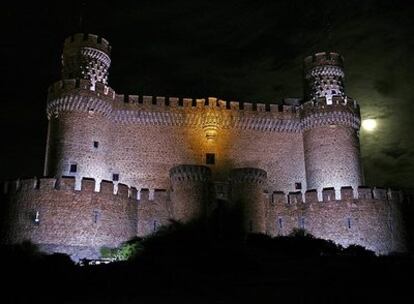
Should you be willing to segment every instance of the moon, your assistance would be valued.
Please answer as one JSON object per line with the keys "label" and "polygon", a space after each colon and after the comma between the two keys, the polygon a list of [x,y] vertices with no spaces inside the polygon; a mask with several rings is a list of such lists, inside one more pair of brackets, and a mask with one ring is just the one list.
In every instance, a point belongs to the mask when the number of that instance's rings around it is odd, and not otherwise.
{"label": "moon", "polygon": [[374,119],[366,119],[362,121],[362,128],[367,131],[370,132],[374,131],[376,129],[377,125],[377,121]]}

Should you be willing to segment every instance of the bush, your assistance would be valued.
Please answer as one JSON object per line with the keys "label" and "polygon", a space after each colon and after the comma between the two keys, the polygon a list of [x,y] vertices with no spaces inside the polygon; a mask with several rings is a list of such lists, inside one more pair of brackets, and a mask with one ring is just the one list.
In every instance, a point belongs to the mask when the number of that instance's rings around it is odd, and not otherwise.
{"label": "bush", "polygon": [[101,256],[102,258],[106,258],[111,259],[115,261],[125,261],[135,257],[141,252],[143,251],[143,247],[140,239],[134,239],[124,243],[119,247],[115,248],[103,247],[102,246],[100,250]]}

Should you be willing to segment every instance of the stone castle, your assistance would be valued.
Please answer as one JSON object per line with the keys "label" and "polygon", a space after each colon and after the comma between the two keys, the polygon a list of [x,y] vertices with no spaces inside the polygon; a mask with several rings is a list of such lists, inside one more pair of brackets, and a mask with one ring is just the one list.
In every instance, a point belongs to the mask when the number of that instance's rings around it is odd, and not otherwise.
{"label": "stone castle", "polygon": [[61,252],[69,254],[74,259],[99,257],[100,247],[114,247],[136,236],[147,236],[173,220],[185,222],[212,214],[218,207],[241,209],[242,224],[246,232],[263,233],[273,236],[290,234],[295,228],[304,229],[315,236],[347,246],[351,244],[361,245],[379,254],[406,251],[401,209],[402,201],[400,192],[377,188],[363,187],[359,143],[360,114],[357,102],[345,94],[343,59],[338,53],[318,53],[304,59],[304,99],[288,98],[281,104],[270,104],[227,101],[212,97],[199,99],[126,95],[117,94],[108,84],[111,48],[107,40],[92,34],[75,34],[65,40],[62,58],[62,79],[49,88],[46,112],[49,120],[44,177],[7,182],[2,192],[4,203],[3,243],[18,243],[28,239],[47,252]]}

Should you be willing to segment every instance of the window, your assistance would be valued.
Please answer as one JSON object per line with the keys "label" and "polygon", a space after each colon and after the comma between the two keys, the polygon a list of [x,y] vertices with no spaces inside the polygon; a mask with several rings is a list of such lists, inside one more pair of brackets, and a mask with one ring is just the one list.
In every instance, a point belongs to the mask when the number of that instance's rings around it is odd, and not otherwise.
{"label": "window", "polygon": [[39,214],[40,216],[39,211],[36,211],[35,214],[34,219],[34,223],[37,225],[39,225],[40,221]]}
{"label": "window", "polygon": [[119,181],[119,174],[118,173],[114,173],[112,177],[112,180],[115,181]]}
{"label": "window", "polygon": [[99,218],[99,211],[93,211],[93,222],[96,224],[98,222]]}
{"label": "window", "polygon": [[215,164],[215,154],[213,153],[207,153],[206,156],[206,164],[212,165]]}
{"label": "window", "polygon": [[99,146],[99,142],[98,141],[94,141],[93,143],[93,147],[96,148],[100,147]]}
{"label": "window", "polygon": [[347,221],[347,225],[349,230],[351,227],[351,218],[348,218]]}
{"label": "window", "polygon": [[302,188],[302,186],[300,182],[296,182],[298,183],[295,183],[295,189],[297,190],[301,190]]}
{"label": "window", "polygon": [[299,225],[300,229],[305,229],[305,218],[304,217],[300,217]]}
{"label": "window", "polygon": [[153,231],[154,233],[157,229],[157,225],[158,227],[157,221],[154,221],[153,224]]}
{"label": "window", "polygon": [[283,229],[283,220],[284,219],[280,218],[278,220],[279,229]]}
{"label": "window", "polygon": [[70,167],[70,173],[76,173],[77,171],[77,164],[71,164]]}

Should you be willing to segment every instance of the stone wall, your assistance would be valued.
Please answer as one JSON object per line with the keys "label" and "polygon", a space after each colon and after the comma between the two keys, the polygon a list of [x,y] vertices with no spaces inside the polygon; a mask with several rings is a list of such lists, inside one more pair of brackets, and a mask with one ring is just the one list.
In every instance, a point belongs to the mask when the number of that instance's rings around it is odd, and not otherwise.
{"label": "stone wall", "polygon": [[[51,178],[31,179],[10,183],[4,189],[6,194],[2,198],[3,203],[2,242],[9,244],[30,240],[46,252],[60,252],[68,254],[75,260],[82,258],[98,258],[101,246],[114,247],[136,236],[145,237],[157,231],[160,227],[169,225],[171,220],[186,220],[196,219],[200,214],[203,204],[213,204],[214,190],[208,188],[206,169],[197,183],[204,189],[181,188],[181,184],[173,181],[174,188],[180,192],[178,196],[168,190],[157,189],[153,190],[143,189],[138,193],[136,189],[106,181],[101,182],[99,192],[95,192],[95,182],[91,179],[82,179],[81,190],[75,190],[75,179],[66,177],[58,179]],[[360,245],[381,254],[406,251],[406,241],[405,228],[402,215],[402,200],[399,192],[375,188],[360,187],[354,191],[351,187],[342,187],[338,196],[333,188],[326,188],[318,195],[316,190],[306,191],[304,195],[300,192],[291,192],[287,195],[282,192],[265,193],[266,171],[254,168],[240,168],[232,171],[229,184],[222,183],[220,189],[228,189],[229,193],[225,202],[228,211],[240,207],[244,231],[269,234],[273,236],[290,234],[296,229],[303,229],[316,237],[333,241],[346,247],[353,244]],[[208,192],[209,200],[199,195]],[[173,174],[172,178],[177,178],[182,175]],[[177,205],[181,208],[177,214]]]}
{"label": "stone wall", "polygon": [[137,226],[137,207],[136,190],[121,184],[117,184],[117,191],[114,195],[114,186],[112,182],[103,181],[100,186],[100,192],[95,192],[95,181],[91,179],[82,179],[81,190],[74,190],[75,184],[74,178],[63,178],[57,180],[53,178],[28,179],[8,184],[6,198],[7,206],[5,216],[6,229],[3,229],[2,241],[6,243],[19,243],[26,240],[31,241],[47,251],[55,251],[66,253],[76,260],[80,258],[95,258],[99,256],[99,249],[103,246],[114,247],[136,236]]}
{"label": "stone wall", "polygon": [[[180,164],[207,165],[212,171],[212,180],[225,181],[233,168],[242,167],[257,167],[268,171],[268,183],[274,188],[290,191],[295,190],[295,183],[301,183],[303,190],[306,186],[303,147],[303,141],[298,114],[294,106],[286,106],[254,104],[222,101],[215,98],[203,99],[184,99],[156,97],[140,97],[116,95],[107,87],[97,86],[96,91],[91,91],[89,82],[82,80],[78,83],[70,81],[59,82],[50,88],[47,111],[49,119],[48,149],[45,174],[54,176],[73,175],[79,180],[83,177],[93,177],[98,181],[102,179],[112,179],[113,174],[119,174],[119,182],[142,189],[166,189],[169,185],[169,169]],[[213,139],[206,136],[206,118],[216,134]],[[206,164],[206,153],[215,154],[214,164]],[[71,163],[78,163],[78,172],[74,174],[69,171]],[[99,148],[93,148],[94,141],[99,142]]]}
{"label": "stone wall", "polygon": [[141,188],[137,212],[137,235],[140,237],[144,237],[150,235],[155,232],[161,227],[170,224],[170,221],[173,217],[173,213],[171,204],[170,195],[169,191],[161,189],[156,189],[150,192],[148,189],[142,189]]}
{"label": "stone wall", "polygon": [[406,244],[402,212],[402,202],[398,193],[387,191],[383,189],[374,189],[359,187],[356,194],[351,187],[342,187],[341,192],[341,197],[337,197],[333,188],[325,188],[320,195],[322,199],[318,201],[318,194],[315,190],[307,191],[304,196],[300,193],[290,193],[286,195],[281,192],[275,192],[269,195],[267,202],[267,233],[274,236],[279,235],[288,235],[295,229],[303,229],[316,237],[333,241],[346,247],[352,244],[360,245],[379,254],[387,254],[393,252],[406,252]]}

